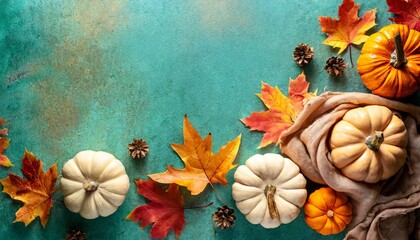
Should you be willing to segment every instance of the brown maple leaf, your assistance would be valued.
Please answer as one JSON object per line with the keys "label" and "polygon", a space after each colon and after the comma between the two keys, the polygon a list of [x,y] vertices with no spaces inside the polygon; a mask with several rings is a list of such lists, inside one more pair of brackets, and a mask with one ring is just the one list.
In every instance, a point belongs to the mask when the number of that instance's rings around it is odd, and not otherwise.
{"label": "brown maple leaf", "polygon": [[390,18],[391,21],[400,24],[404,24],[415,30],[420,31],[420,1],[416,0],[387,0],[387,4],[389,5],[389,10],[387,11],[394,13],[394,18]]}
{"label": "brown maple leaf", "polygon": [[[366,41],[368,37],[365,32],[377,24],[375,22],[376,9],[368,11],[360,18],[358,16],[358,11],[361,4],[355,5],[354,0],[343,0],[342,5],[339,6],[338,11],[338,19],[324,16],[319,16],[319,23],[322,27],[321,32],[325,32],[328,37],[323,43],[324,44],[339,48],[338,54],[340,54],[352,44],[358,45]],[[353,66],[353,64],[351,57],[351,51],[350,54],[350,58]]]}
{"label": "brown maple leaf", "polygon": [[265,132],[258,148],[264,147],[272,143],[278,144],[279,138],[282,132],[292,126],[297,116],[302,110],[305,103],[312,97],[316,95],[316,90],[313,94],[308,92],[309,82],[307,82],[304,73],[302,73],[295,79],[290,79],[288,92],[289,98],[282,94],[278,87],[273,87],[265,83],[262,84],[262,89],[261,94],[256,94],[263,102],[268,109],[267,111],[261,112],[252,112],[250,116],[241,120],[251,131],[255,130]]}
{"label": "brown maple leaf", "polygon": [[179,237],[185,224],[183,203],[183,199],[180,195],[178,185],[174,184],[169,185],[166,191],[161,188],[157,183],[151,180],[135,180],[139,193],[152,202],[135,208],[126,218],[127,220],[131,220],[135,222],[140,221],[140,225],[142,228],[150,224],[153,224],[150,234],[150,238],[165,238],[171,229],[173,229],[176,237]]}
{"label": "brown maple leaf", "polygon": [[[3,166],[8,167],[13,166],[13,165],[7,156],[3,155],[3,151],[7,148],[9,147],[9,139],[2,137],[8,135],[8,129],[6,128],[2,128],[4,129],[0,129],[0,165]],[[6,121],[6,120],[2,118],[0,118],[0,126],[7,122]]]}
{"label": "brown maple leaf", "polygon": [[43,164],[41,160],[37,160],[34,154],[25,150],[24,156],[22,160],[22,166],[21,170],[26,178],[22,178],[14,174],[9,173],[8,177],[0,180],[0,182],[3,186],[3,192],[8,194],[12,199],[21,201],[24,205],[16,213],[16,217],[15,222],[23,222],[26,226],[33,221],[36,217],[40,217],[41,223],[44,228],[46,226],[52,206],[52,195],[56,190],[55,184],[58,176],[56,163],[46,172],[43,171]]}
{"label": "brown maple leaf", "polygon": [[162,183],[175,183],[181,186],[185,186],[189,191],[190,189],[192,195],[196,195],[202,192],[209,183],[216,183],[226,185],[228,184],[226,176],[229,171],[237,165],[232,164],[238,151],[240,143],[241,135],[221,148],[217,154],[212,154],[212,135],[208,134],[205,139],[202,139],[191,123],[188,121],[188,117],[184,116],[184,144],[172,144],[171,146],[183,161],[185,165],[185,169],[177,169],[167,165],[167,171],[162,173],[150,174],[149,177],[155,181]]}

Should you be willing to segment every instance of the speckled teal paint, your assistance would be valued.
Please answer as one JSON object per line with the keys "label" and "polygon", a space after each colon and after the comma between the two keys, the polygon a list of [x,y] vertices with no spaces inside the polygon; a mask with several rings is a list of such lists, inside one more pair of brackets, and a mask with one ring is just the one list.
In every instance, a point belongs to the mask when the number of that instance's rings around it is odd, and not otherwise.
{"label": "speckled teal paint", "polygon": [[[249,115],[251,111],[263,110],[263,106],[256,96],[262,81],[279,86],[282,91],[287,91],[289,77],[295,78],[303,69],[311,85],[311,91],[365,91],[355,68],[348,67],[341,79],[330,79],[323,69],[326,59],[337,52],[321,43],[325,38],[319,27],[317,17],[321,15],[336,16],[340,0],[328,1],[317,0],[297,1],[265,1],[261,4],[254,1],[110,1],[4,0],[0,4],[0,116],[9,120],[6,126],[10,130],[11,145],[6,152],[16,166],[0,169],[0,177],[5,177],[8,171],[19,172],[21,158],[25,147],[42,158],[47,168],[57,161],[59,169],[78,152],[85,149],[104,150],[112,153],[123,162],[131,180],[138,178],[146,179],[147,174],[164,171],[164,165],[183,166],[181,161],[168,145],[182,142],[182,117],[187,113],[191,121],[201,134],[213,133],[215,151],[239,134],[243,134],[237,162],[242,165],[252,154],[279,151],[273,146],[256,151],[262,134],[249,132],[238,120]],[[64,239],[66,230],[76,226],[86,231],[89,239],[148,239],[150,228],[141,229],[137,224],[125,220],[125,216],[137,206],[145,203],[132,182],[131,187],[124,204],[111,217],[86,220],[68,211],[59,203],[54,203],[47,228],[43,230],[38,220],[26,227],[21,223],[14,223],[14,214],[22,204],[13,201],[5,194],[0,194],[0,235],[13,239]],[[250,224],[237,210],[238,220],[233,228],[213,234],[210,217],[220,203],[209,188],[199,196],[186,198],[186,205],[195,206],[214,201],[214,206],[198,210],[186,210],[186,224],[180,239],[343,239],[343,234],[324,237],[307,227],[302,214],[292,223],[270,230]],[[291,53],[296,45],[302,42],[308,43],[315,48],[315,60],[301,70],[292,60]],[[151,151],[145,160],[135,161],[128,156],[126,146],[133,137],[148,139]],[[378,7],[377,25],[369,34],[387,24],[389,15],[385,1],[361,1],[361,12]],[[232,207],[231,186],[215,186],[222,196]],[[353,60],[357,60],[360,46],[353,49]],[[418,93],[406,101],[417,102],[420,98]],[[308,182],[308,188],[311,192],[317,185]],[[228,175],[229,183],[233,182],[233,170]],[[349,62],[348,51],[342,55]],[[53,197],[62,199],[58,191]],[[175,238],[172,232],[168,238]]]}

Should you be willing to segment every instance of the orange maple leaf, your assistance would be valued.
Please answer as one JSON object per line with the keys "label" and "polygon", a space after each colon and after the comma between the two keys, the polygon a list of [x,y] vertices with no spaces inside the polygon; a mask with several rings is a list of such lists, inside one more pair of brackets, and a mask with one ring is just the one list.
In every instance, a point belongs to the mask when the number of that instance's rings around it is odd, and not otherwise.
{"label": "orange maple leaf", "polygon": [[303,72],[299,75],[298,75],[296,79],[290,79],[288,93],[291,105],[296,110],[297,114],[301,112],[307,100],[317,95],[317,90],[313,93],[308,92],[309,87],[310,83],[306,81],[306,77]]}
{"label": "orange maple leaf", "polygon": [[343,4],[339,6],[338,19],[334,19],[330,17],[322,16],[319,17],[320,24],[322,28],[321,31],[326,33],[328,37],[323,43],[324,44],[340,48],[338,54],[342,53],[346,48],[352,44],[358,45],[366,41],[368,37],[365,32],[371,28],[376,25],[375,20],[376,9],[371,10],[366,12],[360,19],[358,16],[358,11],[361,4],[355,5],[354,0],[343,0]]}
{"label": "orange maple leaf", "polygon": [[[4,129],[0,129],[0,165],[3,166],[8,167],[13,166],[13,165],[7,156],[3,155],[3,151],[7,148],[9,147],[9,139],[2,137],[3,136],[7,136],[8,134],[8,129],[6,128],[2,128]],[[0,125],[3,125],[6,121],[5,119],[0,118]]]}
{"label": "orange maple leaf", "polygon": [[252,131],[261,131],[265,132],[258,148],[264,147],[272,143],[278,144],[279,138],[282,132],[292,126],[297,116],[303,109],[304,104],[312,97],[316,95],[316,91],[313,93],[308,93],[309,84],[306,80],[306,77],[303,72],[295,79],[290,79],[288,93],[289,97],[284,96],[278,87],[273,87],[265,83],[262,84],[262,93],[257,95],[262,101],[268,109],[266,112],[252,112],[250,116],[240,120]]}
{"label": "orange maple leaf", "polygon": [[175,183],[181,186],[185,186],[189,191],[190,189],[192,195],[196,195],[202,192],[209,183],[216,183],[226,185],[228,184],[226,177],[227,173],[236,166],[236,164],[232,164],[238,151],[240,144],[241,135],[221,148],[217,154],[212,154],[212,135],[208,134],[205,139],[202,139],[191,123],[188,121],[188,117],[185,115],[183,124],[184,130],[184,144],[172,144],[170,145],[183,161],[185,165],[185,169],[177,169],[167,165],[167,171],[162,173],[150,174],[149,177],[155,181],[162,183]]}
{"label": "orange maple leaf", "polygon": [[151,180],[135,180],[139,194],[143,195],[146,198],[152,202],[135,208],[126,218],[127,220],[131,220],[135,222],[140,221],[140,226],[143,227],[152,224],[150,235],[151,238],[165,238],[171,229],[173,229],[176,237],[179,237],[185,224],[183,203],[183,199],[179,192],[179,186],[175,184],[171,184],[166,191],[161,188],[158,183]]}
{"label": "orange maple leaf", "polygon": [[46,226],[52,206],[52,195],[56,190],[55,184],[58,176],[56,163],[46,172],[43,171],[43,164],[41,160],[37,160],[34,154],[25,150],[24,156],[22,160],[22,166],[21,170],[26,178],[24,179],[14,174],[9,173],[8,177],[0,180],[0,182],[3,186],[3,192],[8,194],[12,199],[21,201],[24,205],[16,213],[16,217],[15,222],[23,222],[26,226],[39,216],[43,227]]}

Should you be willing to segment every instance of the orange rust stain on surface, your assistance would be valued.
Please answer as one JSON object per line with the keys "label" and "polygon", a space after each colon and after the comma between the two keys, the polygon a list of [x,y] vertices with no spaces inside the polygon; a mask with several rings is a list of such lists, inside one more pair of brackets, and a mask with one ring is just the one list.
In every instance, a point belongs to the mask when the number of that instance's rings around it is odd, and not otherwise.
{"label": "orange rust stain on surface", "polygon": [[[47,40],[51,52],[47,60],[50,64],[51,71],[41,80],[34,83],[32,87],[37,97],[35,106],[37,113],[33,120],[33,125],[39,128],[40,138],[45,139],[44,150],[53,156],[60,156],[61,149],[66,148],[65,137],[76,132],[82,116],[89,112],[90,105],[101,97],[101,93],[109,91],[106,87],[106,80],[109,76],[108,69],[113,60],[109,56],[109,48],[103,48],[102,43],[110,39],[114,39],[116,32],[127,22],[127,17],[122,14],[123,9],[126,5],[126,1],[106,0],[93,0],[89,1],[77,0],[65,3],[60,13],[45,13],[48,17],[47,30],[53,34],[49,35]],[[48,23],[53,21],[55,24]]]}
{"label": "orange rust stain on surface", "polygon": [[37,98],[36,111],[38,115],[34,118],[35,124],[39,129],[42,141],[41,148],[45,151],[56,156],[60,156],[61,147],[66,146],[60,139],[71,132],[71,129],[77,125],[80,119],[80,111],[69,96],[58,93],[57,81],[55,79],[51,79],[33,84],[32,89],[38,93]]}

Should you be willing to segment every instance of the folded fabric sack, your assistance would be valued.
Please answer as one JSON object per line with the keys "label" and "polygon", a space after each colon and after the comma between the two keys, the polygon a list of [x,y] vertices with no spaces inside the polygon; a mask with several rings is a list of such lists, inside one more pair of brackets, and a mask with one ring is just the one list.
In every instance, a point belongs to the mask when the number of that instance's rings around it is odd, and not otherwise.
{"label": "folded fabric sack", "polygon": [[[347,239],[420,239],[420,210],[415,210],[420,208],[420,134],[418,128],[420,124],[420,107],[405,103],[384,98],[375,95],[364,93],[349,92],[345,93],[328,92],[310,100],[291,127],[281,134],[280,141],[280,149],[300,167],[302,172],[306,177],[315,182],[328,185],[337,191],[345,193],[352,199],[353,209],[353,218],[348,227]],[[397,113],[403,120],[408,132],[407,157],[405,164],[397,173],[388,179],[374,183],[369,183],[353,180],[343,175],[343,173],[332,164],[328,138],[332,128],[349,110],[370,105],[379,105],[384,106]]]}

